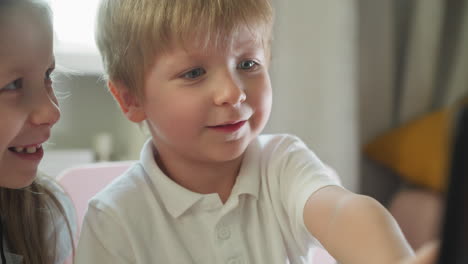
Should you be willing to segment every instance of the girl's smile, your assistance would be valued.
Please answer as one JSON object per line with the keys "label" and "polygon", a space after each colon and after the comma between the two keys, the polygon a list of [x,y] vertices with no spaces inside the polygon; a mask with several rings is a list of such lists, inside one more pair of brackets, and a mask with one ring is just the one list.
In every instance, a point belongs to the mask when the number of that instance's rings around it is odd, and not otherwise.
{"label": "girl's smile", "polygon": [[9,150],[14,156],[27,161],[39,162],[42,158],[44,153],[43,152],[42,144],[37,144],[39,145],[33,145],[22,147],[13,147],[9,148]]}

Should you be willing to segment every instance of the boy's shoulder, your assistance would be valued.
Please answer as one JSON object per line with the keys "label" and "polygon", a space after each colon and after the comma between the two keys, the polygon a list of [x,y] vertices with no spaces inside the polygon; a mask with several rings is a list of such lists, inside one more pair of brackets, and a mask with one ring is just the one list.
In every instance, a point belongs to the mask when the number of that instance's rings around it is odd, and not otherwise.
{"label": "boy's shoulder", "polygon": [[285,133],[283,134],[263,134],[258,136],[257,140],[260,145],[259,146],[263,149],[271,147],[280,146],[282,146],[294,144],[304,144],[302,140],[298,137],[294,135]]}
{"label": "boy's shoulder", "polygon": [[263,156],[271,157],[272,156],[282,156],[290,154],[295,151],[300,150],[304,150],[311,151],[305,143],[298,137],[294,135],[290,134],[263,134],[258,137],[256,141],[252,142],[252,148],[255,148],[261,152]]}
{"label": "boy's shoulder", "polygon": [[314,168],[314,171],[331,171],[331,168],[324,164],[318,156],[307,145],[307,144],[298,137],[290,134],[266,134],[258,136],[257,140],[253,143],[249,152],[254,154],[247,157],[252,157],[257,154],[259,157],[260,166],[274,169],[270,171],[275,171],[281,168],[301,167],[306,165]]}
{"label": "boy's shoulder", "polygon": [[144,169],[140,162],[137,162],[121,175],[119,176],[103,189],[99,192],[90,200],[90,204],[101,209],[107,208],[112,209],[121,208],[136,202],[142,195],[146,188],[148,188],[145,178],[146,174]]}

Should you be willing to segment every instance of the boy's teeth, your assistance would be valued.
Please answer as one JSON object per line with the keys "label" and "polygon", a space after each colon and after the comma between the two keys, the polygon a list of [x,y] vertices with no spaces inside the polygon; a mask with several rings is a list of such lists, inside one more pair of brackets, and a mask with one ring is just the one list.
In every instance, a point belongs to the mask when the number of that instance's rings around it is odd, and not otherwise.
{"label": "boy's teeth", "polygon": [[24,148],[22,147],[16,147],[13,149],[17,152],[23,152]]}
{"label": "boy's teeth", "polygon": [[26,153],[31,154],[36,152],[37,150],[37,148],[35,147],[27,147],[26,149]]}

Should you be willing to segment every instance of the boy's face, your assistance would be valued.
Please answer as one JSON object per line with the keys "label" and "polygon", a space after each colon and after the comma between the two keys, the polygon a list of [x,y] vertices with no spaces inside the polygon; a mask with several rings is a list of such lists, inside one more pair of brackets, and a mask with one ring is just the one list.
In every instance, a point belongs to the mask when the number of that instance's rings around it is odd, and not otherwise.
{"label": "boy's face", "polygon": [[27,7],[22,6],[8,10],[8,15],[0,16],[0,186],[10,188],[21,188],[27,186],[34,180],[39,162],[43,156],[42,145],[49,137],[51,128],[57,121],[60,115],[51,85],[50,74],[54,66],[52,30],[49,20],[44,14],[40,14]]}
{"label": "boy's face", "polygon": [[262,43],[254,40],[254,32],[243,30],[238,33],[228,48],[220,49],[209,48],[202,50],[188,46],[175,46],[169,51],[157,57],[146,78],[141,104],[133,109],[134,121],[147,120],[156,146],[162,157],[205,162],[218,162],[234,160],[241,157],[247,146],[264,128],[270,113],[272,96],[268,68],[268,56]]}

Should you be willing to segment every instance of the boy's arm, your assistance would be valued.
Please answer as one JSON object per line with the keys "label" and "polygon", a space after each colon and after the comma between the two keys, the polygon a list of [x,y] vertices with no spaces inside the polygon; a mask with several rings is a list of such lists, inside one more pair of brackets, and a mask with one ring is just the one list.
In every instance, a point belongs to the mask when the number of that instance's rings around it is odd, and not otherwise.
{"label": "boy's arm", "polygon": [[75,257],[75,264],[106,263],[126,264],[135,262],[132,259],[132,249],[123,229],[117,221],[117,218],[96,207],[90,202],[86,215],[84,219]]}
{"label": "boy's arm", "polygon": [[383,206],[372,198],[356,194],[336,186],[328,186],[317,191],[307,200],[304,211],[304,219],[306,227],[339,262],[345,264],[388,264],[395,264],[412,255],[413,251],[407,242],[395,220]]}

